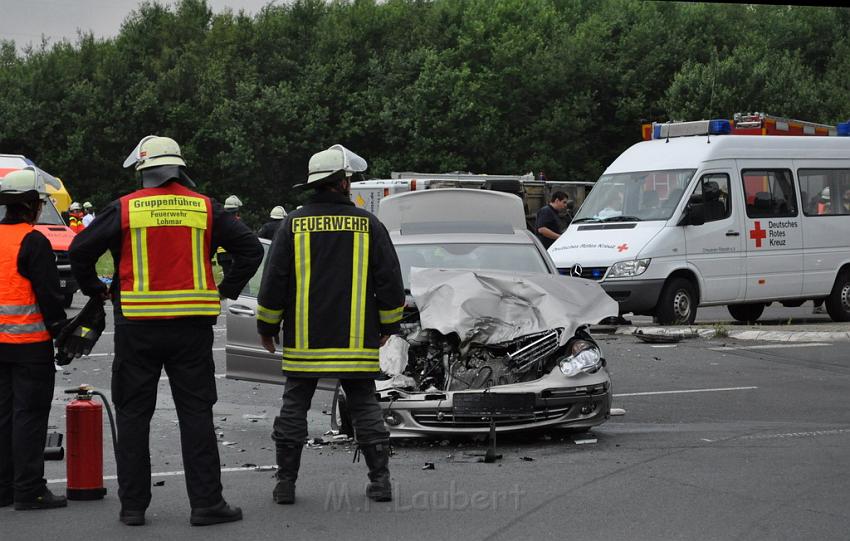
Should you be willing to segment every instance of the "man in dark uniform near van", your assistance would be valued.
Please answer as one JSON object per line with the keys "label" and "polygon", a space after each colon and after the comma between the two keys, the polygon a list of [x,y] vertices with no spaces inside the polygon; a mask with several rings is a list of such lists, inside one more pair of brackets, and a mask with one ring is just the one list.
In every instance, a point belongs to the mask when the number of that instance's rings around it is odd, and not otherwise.
{"label": "man in dark uniform near van", "polygon": [[566,209],[569,197],[565,192],[557,191],[552,194],[550,203],[540,209],[537,214],[535,228],[535,232],[538,238],[547,250],[560,236],[563,230],[560,215]]}
{"label": "man in dark uniform near van", "polygon": [[[107,289],[98,278],[94,267],[102,254],[110,250],[116,269],[110,292],[115,308],[115,358],[112,369],[112,396],[117,412],[117,465],[121,511],[118,519],[128,525],[143,525],[151,496],[149,433],[162,368],[166,370],[177,412],[187,488],[192,509],[190,519],[191,525],[206,525],[242,520],[241,508],[229,506],[223,499],[218,445],[211,413],[217,398],[212,352],[213,326],[220,312],[220,298],[236,299],[261,262],[263,250],[252,231],[217,202],[191,189],[195,185],[188,175],[178,144],[168,137],[148,136],[142,140],[123,166],[135,166],[143,187],[109,204],[92,224],[75,237],[69,254],[74,275],[85,295],[107,297]],[[233,266],[217,286],[212,273],[211,258],[217,246],[223,246],[233,257]]]}
{"label": "man in dark uniform near van", "polygon": [[294,504],[295,488],[303,446],[307,435],[307,412],[319,378],[339,378],[352,416],[356,440],[369,469],[368,497],[376,501],[390,501],[392,497],[388,465],[389,435],[376,399],[374,379],[380,374],[378,349],[391,335],[399,332],[405,297],[399,262],[387,231],[374,215],[353,205],[349,197],[352,174],[367,169],[365,160],[339,145],[311,156],[306,186],[315,192],[307,204],[287,216],[273,240],[258,296],[258,330],[265,348],[272,353],[283,322],[283,372],[287,377],[280,414],[275,420],[273,438],[276,444],[277,484],[272,495],[278,504]]}

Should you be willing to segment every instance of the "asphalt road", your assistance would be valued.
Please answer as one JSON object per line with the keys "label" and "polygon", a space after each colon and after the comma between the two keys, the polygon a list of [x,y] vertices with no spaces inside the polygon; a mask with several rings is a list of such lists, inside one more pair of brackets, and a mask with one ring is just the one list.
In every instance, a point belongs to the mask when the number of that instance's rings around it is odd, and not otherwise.
{"label": "asphalt road", "polygon": [[[191,528],[180,457],[178,428],[167,380],[163,380],[151,437],[154,484],[147,526],[133,529],[119,524],[114,459],[105,452],[106,499],[94,502],[70,502],[68,509],[34,512],[0,509],[0,538],[37,540],[79,535],[96,539],[263,539],[337,537],[348,539],[654,539],[847,539],[850,528],[850,414],[846,408],[850,366],[844,344],[777,344],[697,339],[660,347],[642,343],[630,336],[603,335],[599,337],[614,381],[615,406],[627,412],[595,429],[596,443],[576,444],[571,433],[538,433],[499,441],[503,460],[494,464],[463,462],[463,451],[483,448],[467,439],[398,444],[391,466],[397,499],[389,504],[370,503],[364,496],[365,463],[352,463],[352,448],[342,445],[305,448],[296,506],[276,506],[271,500],[272,472],[252,468],[275,462],[269,432],[280,401],[280,387],[220,379],[215,416],[220,435],[225,498],[244,509],[244,522],[205,528]],[[58,376],[51,423],[64,432],[65,388],[89,382],[108,394],[112,335],[106,335],[90,358],[77,360]],[[330,394],[317,391],[310,417],[311,436],[320,437],[329,427]],[[54,491],[64,492],[65,462],[48,462],[46,474]],[[216,329],[216,370],[224,374],[224,318]],[[812,319],[810,305],[795,309],[777,308],[781,315],[767,317]],[[705,309],[700,318],[723,318],[726,309]],[[422,470],[429,461],[435,469]]]}

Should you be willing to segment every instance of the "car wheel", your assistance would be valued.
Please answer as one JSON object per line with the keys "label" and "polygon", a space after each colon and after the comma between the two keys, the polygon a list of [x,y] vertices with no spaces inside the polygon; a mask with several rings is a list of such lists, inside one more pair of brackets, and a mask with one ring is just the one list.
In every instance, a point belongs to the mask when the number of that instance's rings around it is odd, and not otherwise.
{"label": "car wheel", "polygon": [[762,314],[765,308],[764,303],[752,303],[750,304],[742,304],[728,305],[727,308],[731,316],[737,321],[747,323],[755,322]]}
{"label": "car wheel", "polygon": [[352,438],[355,437],[351,415],[348,407],[346,398],[344,393],[341,392],[338,399],[339,421],[339,429],[341,434],[345,434]]}
{"label": "car wheel", "polygon": [[659,323],[663,325],[691,325],[695,320],[697,308],[697,298],[695,289],[691,281],[684,278],[672,278],[663,289],[655,313]]}
{"label": "car wheel", "polygon": [[844,271],[838,275],[830,295],[826,298],[825,303],[826,308],[832,320],[838,322],[843,322],[850,321],[850,272]]}

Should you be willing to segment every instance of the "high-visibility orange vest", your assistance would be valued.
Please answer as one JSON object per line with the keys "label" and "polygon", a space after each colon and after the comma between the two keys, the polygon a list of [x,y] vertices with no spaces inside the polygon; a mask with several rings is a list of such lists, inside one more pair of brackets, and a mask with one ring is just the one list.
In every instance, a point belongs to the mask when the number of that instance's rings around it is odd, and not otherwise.
{"label": "high-visibility orange vest", "polygon": [[214,280],[210,258],[213,213],[210,199],[175,182],[162,187],[142,189],[120,198],[122,237],[119,271],[121,312],[127,319],[161,319],[200,316],[218,316],[220,311],[219,294]]}
{"label": "high-visibility orange vest", "polygon": [[38,305],[31,282],[19,273],[17,262],[22,239],[33,230],[33,226],[25,223],[0,225],[0,343],[23,344],[43,342],[51,340]]}

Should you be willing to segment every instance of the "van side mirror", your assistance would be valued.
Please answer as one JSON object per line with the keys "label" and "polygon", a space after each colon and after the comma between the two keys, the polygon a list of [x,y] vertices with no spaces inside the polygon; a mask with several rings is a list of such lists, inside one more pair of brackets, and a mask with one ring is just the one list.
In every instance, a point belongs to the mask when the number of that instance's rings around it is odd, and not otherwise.
{"label": "van side mirror", "polygon": [[686,213],[684,218],[682,221],[682,225],[688,225],[699,226],[705,224],[705,208],[703,203],[691,202],[686,206]]}

